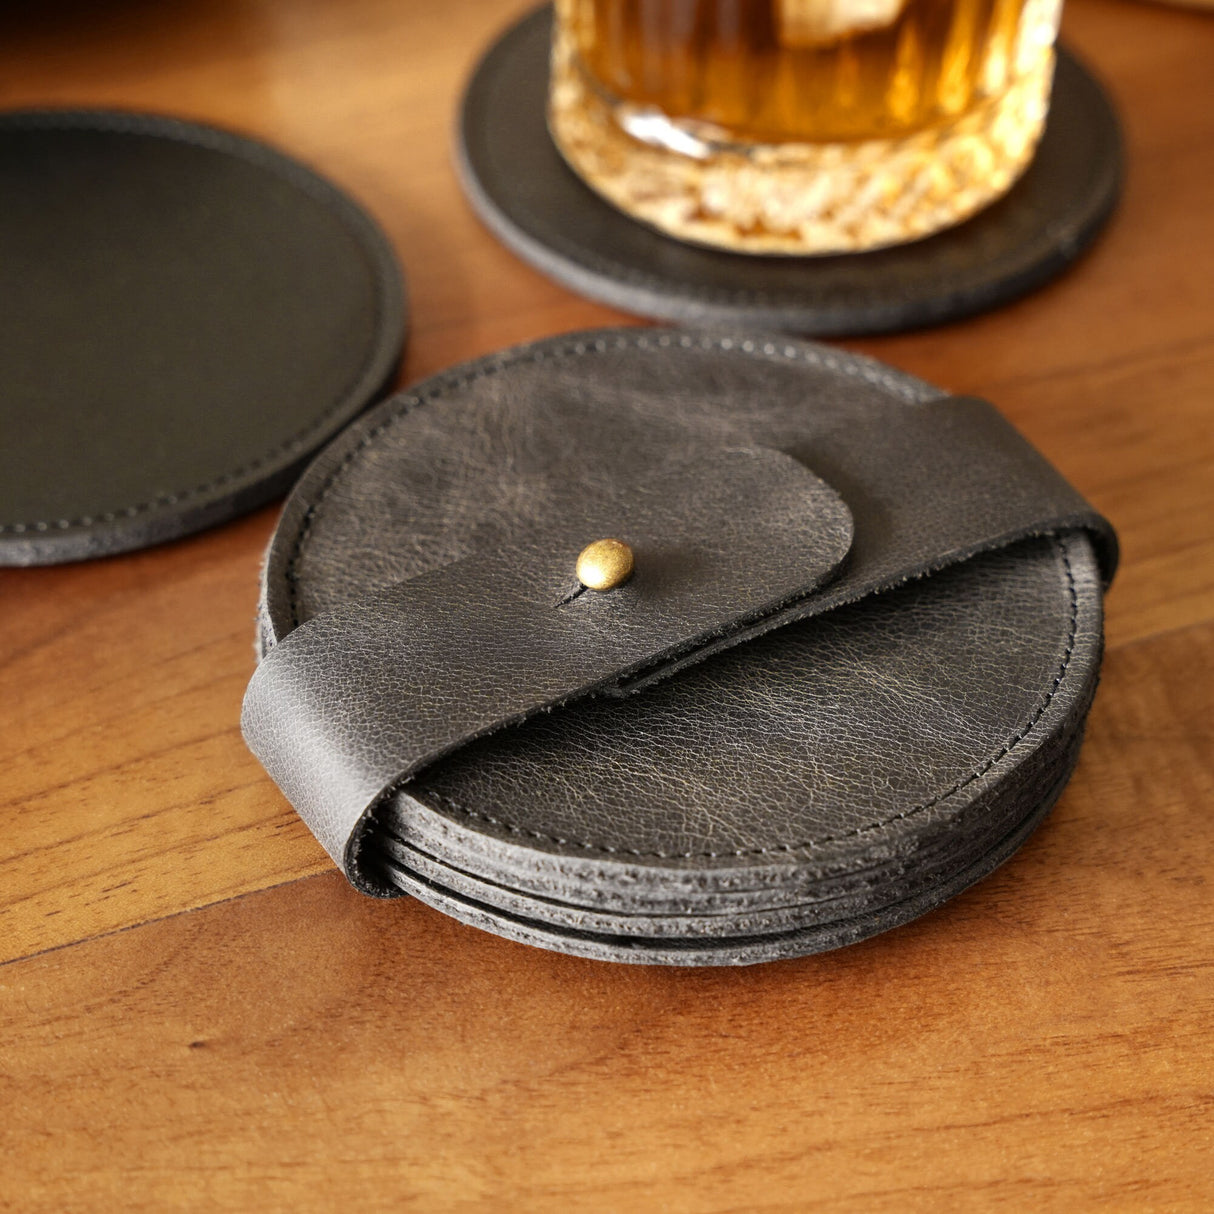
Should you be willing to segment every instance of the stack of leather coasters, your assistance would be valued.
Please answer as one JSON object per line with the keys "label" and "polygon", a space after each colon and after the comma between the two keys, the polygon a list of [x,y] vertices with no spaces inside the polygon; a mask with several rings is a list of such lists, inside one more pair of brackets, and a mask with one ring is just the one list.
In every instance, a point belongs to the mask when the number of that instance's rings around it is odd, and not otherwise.
{"label": "stack of leather coasters", "polygon": [[[382,404],[345,431],[307,470],[289,498],[263,570],[259,665],[245,702],[247,741],[356,888],[381,896],[410,894],[468,923],[533,944],[606,960],[687,965],[741,964],[835,948],[897,925],[937,906],[1007,859],[1048,812],[1073,769],[1100,665],[1102,592],[1117,562],[1113,531],[989,403],[950,395],[870,360],[786,338],[627,329],[562,336],[456,368]],[[596,578],[578,556],[601,540],[625,560]]]}

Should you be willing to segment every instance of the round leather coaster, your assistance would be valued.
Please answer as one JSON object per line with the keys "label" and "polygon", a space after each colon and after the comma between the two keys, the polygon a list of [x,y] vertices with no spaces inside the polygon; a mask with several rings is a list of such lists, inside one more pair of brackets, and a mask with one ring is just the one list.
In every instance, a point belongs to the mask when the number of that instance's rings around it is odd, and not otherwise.
{"label": "round leather coaster", "polygon": [[45,111],[0,115],[0,292],[6,303],[6,323],[0,327],[0,565],[58,563],[148,546],[230,519],[284,492],[307,457],[375,398],[395,371],[405,335],[405,300],[399,267],[380,228],[352,199],[295,161],[241,136],[161,117],[94,111]]}
{"label": "round leather coaster", "polygon": [[551,18],[547,5],[508,30],[486,54],[473,74],[462,103],[457,161],[466,194],[485,224],[517,254],[562,284],[606,305],[660,319],[747,325],[821,336],[890,332],[961,318],[1012,300],[1059,275],[1088,247],[1111,213],[1119,195],[1123,158],[1119,124],[1103,87],[1064,49],[1060,49],[1049,124],[1032,166],[1005,198],[960,226],[918,242],[862,254],[815,257],[755,257],[707,249],[676,241],[626,217],[583,184],[562,159],[547,132],[545,110]]}
{"label": "round leather coaster", "polygon": [[[534,944],[600,959],[681,965],[742,964],[836,948],[922,915],[989,873],[1020,846],[1053,805],[1074,766],[1100,665],[1102,590],[1095,552],[1086,532],[1030,538],[744,642],[623,699],[589,698],[490,733],[428,767],[382,803],[362,856],[383,882],[479,927]],[[260,618],[263,654],[302,625],[393,585],[442,569],[471,552],[509,548],[513,511],[527,512],[550,460],[578,427],[552,432],[534,421],[541,401],[576,401],[587,421],[625,434],[637,419],[679,420],[729,447],[777,447],[810,467],[823,458],[818,436],[859,427],[869,408],[915,411],[942,399],[939,389],[865,358],[799,341],[635,329],[567,335],[491,356],[437,375],[368,412],[320,454],[289,496],[264,566]],[[853,486],[848,496],[860,536],[888,529],[888,507]]]}

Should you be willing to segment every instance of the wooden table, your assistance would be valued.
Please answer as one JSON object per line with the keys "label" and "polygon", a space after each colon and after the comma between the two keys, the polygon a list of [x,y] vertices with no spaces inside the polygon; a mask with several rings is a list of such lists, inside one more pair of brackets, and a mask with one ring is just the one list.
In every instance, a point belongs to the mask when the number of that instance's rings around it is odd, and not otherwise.
{"label": "wooden table", "polygon": [[[1049,822],[1014,860],[978,887],[915,924],[838,953],[739,971],[674,971],[596,964],[501,941],[408,900],[377,904],[350,891],[241,744],[237,708],[251,668],[256,571],[276,510],[181,543],[94,564],[0,573],[0,1016],[0,1205],[16,1210],[319,1209],[610,1211],[1203,1210],[1214,1208],[1214,340],[1214,18],[1122,0],[1070,0],[1065,31],[1122,103],[1131,160],[1125,203],[1095,250],[1064,279],[1028,300],[969,322],[893,338],[847,343],[955,390],[992,398],[1122,530],[1125,562],[1108,604],[1108,662],[1079,770]],[[0,30],[0,104],[85,103],[167,110],[259,134],[345,183],[383,222],[408,269],[415,312],[405,380],[513,342],[623,319],[549,283],[495,244],[464,207],[447,158],[454,100],[478,48],[523,5],[511,0],[114,0],[108,4],[6,5]]]}

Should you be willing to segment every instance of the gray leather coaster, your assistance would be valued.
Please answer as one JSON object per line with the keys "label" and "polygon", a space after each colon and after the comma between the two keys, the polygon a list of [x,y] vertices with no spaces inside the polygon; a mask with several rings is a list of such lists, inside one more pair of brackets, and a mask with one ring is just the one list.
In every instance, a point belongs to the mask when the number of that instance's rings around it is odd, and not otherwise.
{"label": "gray leather coaster", "polygon": [[0,114],[0,288],[6,319],[0,330],[0,564],[25,565],[77,560],[146,546],[199,530],[259,506],[285,490],[309,456],[377,396],[395,371],[405,335],[405,305],[400,270],[380,228],[350,197],[295,161],[247,138],[163,117],[94,111],[47,111]]}
{"label": "gray leather coaster", "polygon": [[[595,958],[662,964],[742,964],[833,948],[894,926],[935,907],[1004,862],[1048,812],[1074,766],[1100,666],[1102,583],[1115,565],[1115,541],[1072,491],[987,405],[959,400],[870,360],[794,340],[626,329],[554,338],[444,372],[375,408],[322,453],[293,490],[267,556],[260,609],[263,660],[246,700],[245,735],[356,885],[375,893],[407,892],[465,921],[519,940]],[[785,604],[772,625],[699,650],[699,663],[669,662],[666,678],[550,703],[522,719],[508,697],[529,682],[581,678],[582,655],[629,654],[686,586],[715,608],[746,611],[746,592],[714,580],[714,552],[761,560],[800,533],[800,517],[835,517],[813,474],[837,493],[855,523],[850,552],[821,585],[807,564],[809,617]],[[557,583],[584,538],[637,502],[638,571],[628,586],[582,605],[573,628]],[[699,483],[670,477],[693,441],[732,459],[748,451],[777,452],[804,470],[802,494],[778,492],[771,535],[750,519],[774,475],[764,463],[732,512],[720,483],[736,474],[728,460]],[[1054,502],[1014,538],[974,548],[962,537],[981,507],[1019,494],[1026,519],[1038,492]],[[927,541],[915,576],[865,580],[869,571],[933,531],[958,541]],[[406,753],[436,736],[438,757],[407,773],[390,748],[398,730]],[[676,538],[686,521],[705,523],[698,540]],[[344,845],[365,805],[353,851]],[[593,471],[569,475],[591,453]],[[963,445],[959,418],[976,426]]]}
{"label": "gray leather coaster", "polygon": [[562,284],[604,304],[654,318],[714,324],[743,325],[820,336],[890,332],[958,319],[1006,303],[1060,275],[1089,245],[1112,213],[1120,191],[1123,157],[1119,123],[1106,92],[1072,55],[1060,48],[1050,118],[1033,165],[1005,198],[959,227],[904,246],[861,254],[810,258],[759,258],[710,250],[678,242],[626,217],[584,185],[562,160],[546,129],[545,106],[551,16],[546,5],[511,28],[491,47],[474,72],[462,102],[456,163],[468,198],[486,225],[519,256]]}

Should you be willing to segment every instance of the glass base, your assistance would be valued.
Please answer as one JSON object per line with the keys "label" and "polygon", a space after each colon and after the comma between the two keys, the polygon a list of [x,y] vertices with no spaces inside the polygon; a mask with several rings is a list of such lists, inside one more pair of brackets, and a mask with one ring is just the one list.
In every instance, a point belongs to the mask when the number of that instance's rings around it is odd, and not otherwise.
{"label": "glass base", "polygon": [[749,254],[804,255],[862,251],[915,240],[961,222],[1002,196],[1028,167],[1045,126],[1054,66],[1053,50],[1043,50],[1036,66],[1018,75],[1004,92],[948,123],[896,139],[843,143],[753,144],[720,142],[654,112],[614,103],[585,79],[571,38],[558,35],[553,52],[548,128],[567,163],[599,194],[629,216],[680,240]]}

